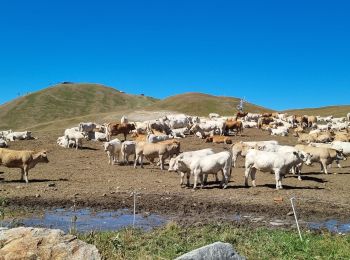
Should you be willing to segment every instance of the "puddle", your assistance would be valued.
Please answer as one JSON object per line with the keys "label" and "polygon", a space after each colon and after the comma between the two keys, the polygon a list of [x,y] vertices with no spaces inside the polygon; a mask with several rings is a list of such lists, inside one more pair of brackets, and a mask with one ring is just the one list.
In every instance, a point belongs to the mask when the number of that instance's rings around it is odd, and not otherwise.
{"label": "puddle", "polygon": [[350,223],[341,223],[336,220],[327,220],[329,221],[321,222],[311,222],[307,223],[308,227],[313,230],[326,229],[331,232],[338,233],[349,233],[350,231]]}
{"label": "puddle", "polygon": [[[299,224],[301,228],[305,229],[316,230],[327,230],[333,233],[350,233],[350,222],[346,223],[347,222],[341,222],[336,220],[314,221],[312,222],[299,219]],[[234,215],[232,218],[233,221],[239,222],[243,220],[247,220],[253,223],[264,223],[272,227],[278,228],[279,227],[289,227],[296,228],[296,224],[293,217],[290,219],[267,219],[263,216],[245,215]]]}
{"label": "puddle", "polygon": [[[73,228],[79,232],[88,232],[92,230],[97,231],[118,230],[125,227],[133,225],[134,217],[128,210],[106,211],[94,211],[88,208],[83,209],[78,209],[74,211],[70,209],[62,209],[48,210],[41,216],[37,216],[29,218],[18,219],[17,223],[22,226],[40,227],[60,229],[66,232]],[[160,216],[151,214],[146,216],[141,214],[135,214],[135,227],[140,228],[147,231],[159,226],[166,224],[166,219]],[[4,223],[11,226],[11,222]]]}

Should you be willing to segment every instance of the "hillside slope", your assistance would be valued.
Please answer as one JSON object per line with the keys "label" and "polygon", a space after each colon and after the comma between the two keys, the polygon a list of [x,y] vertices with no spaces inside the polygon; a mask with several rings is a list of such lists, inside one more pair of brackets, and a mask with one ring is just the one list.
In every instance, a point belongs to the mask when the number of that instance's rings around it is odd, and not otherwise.
{"label": "hillside slope", "polygon": [[150,105],[156,102],[156,99],[148,97],[126,94],[112,88],[97,84],[59,84],[19,98],[0,106],[0,129],[12,128],[17,129],[23,129],[31,126],[64,119],[81,117],[86,115],[104,113],[108,112],[142,108]]}
{"label": "hillside slope", "polygon": [[316,108],[311,108],[299,109],[289,110],[283,111],[292,114],[311,115],[316,115],[323,116],[332,115],[335,117],[346,117],[347,113],[349,113],[350,111],[350,105],[342,105],[338,106],[331,106]]}
{"label": "hillside slope", "polygon": [[[173,96],[160,100],[146,109],[158,110],[167,110],[176,111],[184,113],[193,115],[206,116],[210,113],[217,113],[221,115],[232,115],[237,112],[236,108],[239,103],[240,99],[231,97],[226,97],[216,96],[200,93],[187,93]],[[244,110],[248,112],[268,112],[272,110],[249,103],[244,103]]]}

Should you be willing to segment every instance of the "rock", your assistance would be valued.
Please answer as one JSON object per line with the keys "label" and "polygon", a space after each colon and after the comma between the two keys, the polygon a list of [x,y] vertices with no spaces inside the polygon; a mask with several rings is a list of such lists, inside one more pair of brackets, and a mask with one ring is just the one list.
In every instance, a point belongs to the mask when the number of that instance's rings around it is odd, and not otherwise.
{"label": "rock", "polygon": [[295,212],[291,211],[287,213],[287,216],[293,216],[295,214],[293,213]]}
{"label": "rock", "polygon": [[216,260],[245,260],[246,258],[239,255],[233,248],[231,244],[227,243],[219,242],[215,242],[215,243],[196,249],[177,258],[174,260],[204,260],[209,259]]}
{"label": "rock", "polygon": [[0,229],[0,243],[2,247],[0,250],[0,259],[66,259],[99,260],[101,258],[96,247],[77,239],[77,237],[72,235],[65,235],[63,231],[56,229],[37,228],[29,227],[17,227],[19,228],[7,229]]}

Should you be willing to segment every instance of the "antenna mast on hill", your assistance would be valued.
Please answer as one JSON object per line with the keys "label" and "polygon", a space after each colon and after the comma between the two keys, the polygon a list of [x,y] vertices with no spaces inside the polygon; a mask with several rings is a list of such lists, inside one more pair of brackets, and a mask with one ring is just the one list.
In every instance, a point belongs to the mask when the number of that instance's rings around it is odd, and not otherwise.
{"label": "antenna mast on hill", "polygon": [[236,109],[240,112],[243,112],[244,110],[244,105],[245,101],[243,97],[243,99],[241,98],[239,103],[236,108],[238,108]]}

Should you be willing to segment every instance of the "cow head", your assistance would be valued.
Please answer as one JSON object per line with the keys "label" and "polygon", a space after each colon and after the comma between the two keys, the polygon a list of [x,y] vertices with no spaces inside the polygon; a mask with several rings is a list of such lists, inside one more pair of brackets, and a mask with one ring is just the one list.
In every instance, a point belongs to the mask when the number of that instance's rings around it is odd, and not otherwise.
{"label": "cow head", "polygon": [[347,159],[342,150],[336,150],[336,159],[339,160],[347,160]]}
{"label": "cow head", "polygon": [[308,153],[301,151],[296,151],[292,153],[297,156],[299,158],[307,165],[311,165],[312,163],[312,155],[309,153]]}
{"label": "cow head", "polygon": [[106,152],[110,149],[108,148],[112,145],[108,142],[104,142],[103,147],[104,145],[104,151]]}
{"label": "cow head", "polygon": [[35,154],[34,154],[33,158],[34,160],[38,160],[38,162],[44,163],[48,163],[49,161],[47,156],[47,152],[48,151],[44,150],[39,152]]}
{"label": "cow head", "polygon": [[207,137],[205,140],[206,143],[213,142],[213,137]]}

